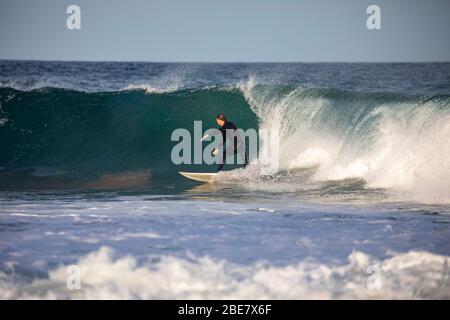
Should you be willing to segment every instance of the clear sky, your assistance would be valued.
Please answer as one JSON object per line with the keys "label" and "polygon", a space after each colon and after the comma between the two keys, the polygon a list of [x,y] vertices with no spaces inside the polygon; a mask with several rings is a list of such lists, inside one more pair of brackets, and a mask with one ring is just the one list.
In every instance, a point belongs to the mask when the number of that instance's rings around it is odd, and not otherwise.
{"label": "clear sky", "polygon": [[[335,61],[349,62],[406,61],[450,61],[450,0],[220,0],[0,0],[0,59],[75,60],[142,61],[265,62],[277,61],[308,62]],[[66,25],[66,7],[72,4],[81,6],[81,30],[67,30]],[[368,30],[366,26],[367,8],[371,3],[381,6],[381,30]]]}

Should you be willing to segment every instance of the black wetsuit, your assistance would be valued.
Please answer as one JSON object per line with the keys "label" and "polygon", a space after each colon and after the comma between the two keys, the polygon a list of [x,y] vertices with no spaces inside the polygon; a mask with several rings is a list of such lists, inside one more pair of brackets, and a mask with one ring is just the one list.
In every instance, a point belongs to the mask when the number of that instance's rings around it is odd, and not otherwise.
{"label": "black wetsuit", "polygon": [[226,157],[228,155],[234,155],[238,153],[244,156],[244,168],[248,163],[248,156],[245,150],[245,146],[243,143],[242,138],[237,135],[234,136],[233,142],[226,151],[227,135],[227,130],[229,130],[229,133],[235,134],[235,130],[238,128],[231,122],[226,121],[223,126],[219,130],[222,135],[222,139],[223,143],[222,148],[222,163],[218,165],[217,171],[221,171],[225,163]]}

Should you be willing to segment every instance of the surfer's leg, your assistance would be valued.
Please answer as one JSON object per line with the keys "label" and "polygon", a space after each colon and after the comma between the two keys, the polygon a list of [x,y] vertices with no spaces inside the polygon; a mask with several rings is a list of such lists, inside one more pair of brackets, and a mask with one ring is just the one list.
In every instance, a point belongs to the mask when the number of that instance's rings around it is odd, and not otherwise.
{"label": "surfer's leg", "polygon": [[246,150],[241,147],[240,149],[239,147],[234,150],[234,154],[239,154],[239,155],[244,161],[243,167],[245,168],[248,164],[248,156]]}
{"label": "surfer's leg", "polygon": [[[234,151],[234,155],[239,155],[239,156],[243,161],[244,159],[243,167],[245,168],[248,164],[249,161],[248,158],[247,152],[244,150],[235,149]],[[237,163],[240,164],[239,160]]]}
{"label": "surfer's leg", "polygon": [[226,161],[227,157],[232,155],[235,154],[236,154],[236,150],[231,149],[233,148],[228,147],[227,149],[223,151],[222,156],[222,163],[220,164],[218,164],[217,172],[221,171],[223,168]]}
{"label": "surfer's leg", "polygon": [[222,155],[222,159],[221,163],[218,163],[217,172],[222,171],[222,170],[224,166],[226,157],[225,152],[223,152]]}
{"label": "surfer's leg", "polygon": [[231,149],[229,147],[222,155],[222,159],[223,159],[221,164],[218,164],[217,172],[221,171],[223,169],[227,156],[232,154],[234,158],[235,154],[239,154],[242,159],[243,157],[244,162],[244,166],[245,168],[248,164],[248,156],[245,150],[239,150],[238,148],[234,148],[234,149],[231,153]]}

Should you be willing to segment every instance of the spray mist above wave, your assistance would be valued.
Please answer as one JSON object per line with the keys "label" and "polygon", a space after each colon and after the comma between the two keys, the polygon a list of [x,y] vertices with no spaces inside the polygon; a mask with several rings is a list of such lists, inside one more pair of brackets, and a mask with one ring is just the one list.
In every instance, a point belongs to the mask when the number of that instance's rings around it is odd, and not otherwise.
{"label": "spray mist above wave", "polygon": [[[259,83],[271,85],[290,85],[308,88],[314,87],[331,88],[350,91],[371,92],[388,92],[425,95],[430,94],[449,94],[448,76],[450,69],[450,63],[380,64],[351,63],[347,64],[320,63],[213,63],[101,62],[26,61],[13,61],[1,60],[0,65],[0,87],[10,87],[20,90],[30,90],[45,87],[51,87],[90,92],[104,92],[119,91],[130,85],[145,85],[161,89],[180,87],[197,89],[213,86],[221,87],[236,84],[247,79],[254,74]],[[416,80],[420,75],[420,81]]]}
{"label": "spray mist above wave", "polygon": [[25,92],[56,89],[90,93],[101,93],[131,91],[141,90],[148,94],[155,94],[170,93],[185,89],[181,83],[175,82],[168,84],[163,84],[155,83],[157,84],[143,83],[131,83],[126,85],[116,86],[113,85],[109,86],[103,86],[100,88],[80,85],[78,84],[67,84],[59,82],[47,81],[40,81],[26,84],[13,82],[1,83],[0,88],[10,89]]}
{"label": "spray mist above wave", "polygon": [[395,94],[348,92],[331,89],[305,89],[300,87],[259,84],[254,76],[238,86],[252,109],[258,117],[260,129],[278,129],[280,133],[280,169],[316,167],[315,180],[335,180],[358,177],[365,180],[369,187],[393,189],[403,199],[436,202],[450,202],[450,159],[448,155],[450,151],[450,102],[449,96],[418,97]]}
{"label": "spray mist above wave", "polygon": [[146,93],[149,94],[158,94],[175,92],[179,90],[180,89],[177,85],[166,87],[160,87],[154,86],[147,84],[132,84],[128,85],[122,89],[123,91],[142,90]]}
{"label": "spray mist above wave", "polygon": [[72,90],[82,92],[112,92],[137,89],[142,89],[150,93],[172,92],[184,87],[189,87],[193,85],[188,74],[195,72],[196,67],[191,65],[173,64],[114,63],[102,63],[34,62],[26,62],[0,61],[0,88],[11,88],[22,91],[30,91],[48,88],[54,88]]}

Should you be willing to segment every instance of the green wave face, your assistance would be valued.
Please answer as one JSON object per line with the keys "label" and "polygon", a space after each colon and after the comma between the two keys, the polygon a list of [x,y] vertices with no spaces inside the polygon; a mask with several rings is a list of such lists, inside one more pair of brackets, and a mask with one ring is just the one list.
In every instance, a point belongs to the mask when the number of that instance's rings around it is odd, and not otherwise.
{"label": "green wave face", "polygon": [[[49,176],[62,180],[57,183],[75,184],[90,180],[97,176],[124,171],[151,170],[153,178],[175,175],[184,166],[174,166],[171,161],[171,149],[177,143],[171,141],[171,133],[178,128],[185,128],[192,132],[194,121],[203,121],[203,130],[216,127],[215,117],[218,112],[225,112],[239,126],[244,129],[257,127],[256,116],[250,109],[243,96],[237,91],[223,91],[211,89],[195,91],[184,91],[162,94],[146,94],[142,91],[131,91],[104,93],[88,93],[58,89],[44,89],[26,92],[2,88],[0,92],[1,111],[0,118],[4,119],[0,129],[0,167],[4,177],[0,182],[0,187],[6,188],[20,185],[37,186],[38,182],[20,181],[27,178],[41,181],[49,187]],[[11,179],[11,173],[19,175],[20,179]]]}

